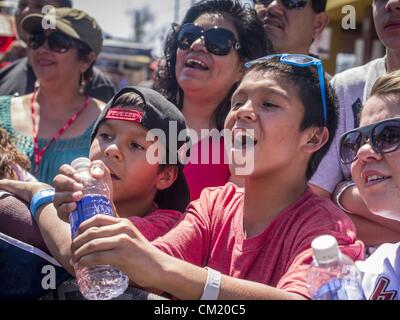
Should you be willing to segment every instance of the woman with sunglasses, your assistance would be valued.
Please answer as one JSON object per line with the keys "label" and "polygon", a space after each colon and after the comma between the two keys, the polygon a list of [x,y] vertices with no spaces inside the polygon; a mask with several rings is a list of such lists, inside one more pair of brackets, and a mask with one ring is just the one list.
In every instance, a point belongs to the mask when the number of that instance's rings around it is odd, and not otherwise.
{"label": "woman with sunglasses", "polygon": [[85,92],[86,81],[92,76],[92,68],[102,46],[102,32],[95,20],[82,11],[69,8],[56,8],[54,21],[48,20],[41,14],[33,14],[26,16],[22,22],[22,28],[29,34],[28,51],[33,68],[38,80],[35,91],[31,94],[19,97],[4,96],[0,98],[0,125],[15,139],[17,147],[29,157],[32,163],[31,172],[41,181],[51,184],[54,176],[58,173],[58,168],[65,163],[69,163],[75,158],[88,155],[92,127],[104,104],[97,100],[88,96]]}
{"label": "woman with sunglasses", "polygon": [[[180,26],[174,26],[166,41],[165,50],[165,66],[159,70],[155,84],[155,88],[181,109],[186,119],[188,126],[196,132],[200,142],[192,146],[190,161],[185,167],[185,175],[189,185],[192,200],[197,199],[204,187],[223,185],[230,179],[229,167],[224,160],[224,152],[223,139],[219,136],[215,139],[205,135],[201,136],[201,129],[222,131],[226,116],[230,108],[230,98],[238,83],[242,79],[244,62],[265,55],[270,49],[262,25],[257,19],[255,11],[249,7],[245,7],[238,0],[203,0],[190,7]],[[216,154],[220,164],[206,164],[204,159],[211,163]],[[213,145],[208,148],[203,146],[211,140]],[[208,150],[210,154],[200,154]]]}
{"label": "woman with sunglasses", "polygon": [[[392,230],[400,230],[400,104],[400,70],[385,75],[378,79],[372,89],[370,97],[361,111],[360,122],[360,128],[352,130],[344,134],[341,139],[340,149],[341,161],[345,164],[351,163],[351,173],[361,197],[365,202],[372,215],[359,217],[357,221],[361,220],[365,225],[369,224],[371,233],[376,231],[375,224],[385,225],[387,229],[379,230],[379,234],[371,235],[377,238],[376,245],[381,245],[366,261],[359,263],[359,267],[365,273],[363,283],[366,297],[375,300],[400,299],[399,291],[400,271],[400,233]],[[379,239],[383,234],[391,239],[389,243],[383,244]]]}

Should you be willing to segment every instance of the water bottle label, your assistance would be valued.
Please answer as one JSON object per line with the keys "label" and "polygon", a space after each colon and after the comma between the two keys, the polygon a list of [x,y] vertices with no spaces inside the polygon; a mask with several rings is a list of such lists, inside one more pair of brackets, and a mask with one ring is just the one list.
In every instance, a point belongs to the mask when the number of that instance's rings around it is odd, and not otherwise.
{"label": "water bottle label", "polygon": [[85,221],[98,214],[105,214],[113,217],[113,213],[112,206],[110,200],[106,197],[98,195],[85,195],[77,204],[77,209],[70,214],[70,218],[71,232],[73,238],[75,238],[77,234],[80,224]]}
{"label": "water bottle label", "polygon": [[345,277],[341,279],[335,278],[321,286],[316,292],[312,299],[315,300],[365,300],[365,299],[361,285],[357,281]]}

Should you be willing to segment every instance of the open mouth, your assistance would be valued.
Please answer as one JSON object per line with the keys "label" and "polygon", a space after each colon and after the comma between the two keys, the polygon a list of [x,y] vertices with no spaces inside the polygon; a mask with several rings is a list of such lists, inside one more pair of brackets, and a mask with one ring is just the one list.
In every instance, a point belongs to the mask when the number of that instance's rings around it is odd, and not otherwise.
{"label": "open mouth", "polygon": [[190,58],[186,61],[185,65],[186,67],[198,70],[204,71],[209,70],[209,68],[207,64],[200,60],[198,59]]}
{"label": "open mouth", "polygon": [[375,182],[380,182],[388,179],[392,177],[388,176],[374,175],[370,175],[365,178],[365,183],[367,184]]}
{"label": "open mouth", "polygon": [[54,64],[54,62],[50,60],[46,59],[40,59],[38,60],[37,61],[38,65],[43,66],[49,66]]}
{"label": "open mouth", "polygon": [[240,129],[236,129],[235,131],[234,129],[233,140],[233,148],[237,150],[244,150],[252,148],[257,144],[257,140],[254,137],[249,131],[250,130]]}

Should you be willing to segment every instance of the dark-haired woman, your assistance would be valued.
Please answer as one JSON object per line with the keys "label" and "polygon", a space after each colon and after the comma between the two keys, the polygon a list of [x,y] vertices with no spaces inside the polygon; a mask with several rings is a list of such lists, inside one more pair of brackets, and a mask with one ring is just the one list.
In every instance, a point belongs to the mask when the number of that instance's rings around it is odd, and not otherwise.
{"label": "dark-haired woman", "polygon": [[224,145],[223,138],[212,139],[205,130],[215,129],[219,131],[223,129],[226,116],[230,108],[230,98],[238,83],[242,79],[244,62],[264,55],[270,51],[262,25],[257,19],[255,11],[235,0],[204,0],[197,3],[189,9],[184,18],[181,25],[174,27],[167,39],[165,50],[165,66],[159,69],[158,75],[155,87],[182,110],[188,126],[195,132],[199,142],[192,146],[189,161],[184,170],[189,186],[192,200],[197,199],[205,187],[224,185],[230,178],[229,168],[224,153]]}
{"label": "dark-haired woman", "polygon": [[31,94],[19,97],[4,96],[0,98],[0,126],[4,128],[16,142],[16,146],[29,157],[32,165],[31,171],[39,181],[51,184],[61,164],[70,163],[74,158],[88,155],[90,142],[90,136],[95,120],[105,104],[88,96],[84,90],[86,82],[91,76],[93,65],[101,49],[102,43],[102,32],[95,20],[82,11],[69,8],[56,8],[55,28],[42,29],[43,15],[33,14],[24,18],[21,25],[29,35],[28,43],[30,59],[38,81],[36,90]]}

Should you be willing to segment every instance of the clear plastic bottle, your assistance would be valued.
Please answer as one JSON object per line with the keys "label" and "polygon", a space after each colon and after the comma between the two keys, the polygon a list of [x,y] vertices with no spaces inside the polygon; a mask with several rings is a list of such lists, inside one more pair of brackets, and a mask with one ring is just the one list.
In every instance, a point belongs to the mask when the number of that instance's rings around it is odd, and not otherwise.
{"label": "clear plastic bottle", "polygon": [[366,300],[362,288],[362,275],[352,260],[340,252],[336,239],[332,236],[328,235],[324,235],[313,239],[312,246],[314,260],[307,273],[307,284],[310,295],[313,300]]}
{"label": "clear plastic bottle", "polygon": [[[72,238],[74,239],[77,235],[78,230],[81,223],[97,214],[104,214],[112,216],[114,215],[109,198],[109,188],[104,182],[92,178],[89,170],[91,161],[87,158],[77,158],[70,164],[80,175],[84,186],[83,197],[77,204],[77,209],[70,214],[70,221]],[[108,300],[119,296],[126,290],[129,284],[129,280],[127,276],[118,269],[109,265],[101,265],[93,267],[75,270],[78,285],[83,296],[90,300]]]}

